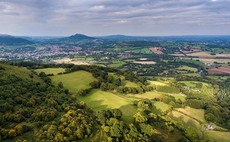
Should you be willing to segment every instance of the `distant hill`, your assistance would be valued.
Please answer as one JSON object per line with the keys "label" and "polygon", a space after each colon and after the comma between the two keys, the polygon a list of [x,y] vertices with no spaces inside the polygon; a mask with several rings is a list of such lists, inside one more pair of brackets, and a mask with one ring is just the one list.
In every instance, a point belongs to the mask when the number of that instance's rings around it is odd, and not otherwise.
{"label": "distant hill", "polygon": [[110,35],[108,36],[101,36],[96,38],[99,38],[108,40],[117,41],[141,41],[139,40],[146,41],[160,41],[164,40],[177,41],[207,41],[205,42],[212,41],[230,41],[230,36],[226,35],[227,36],[223,35],[204,35],[194,35],[176,36],[135,36],[117,35]]}
{"label": "distant hill", "polygon": [[25,39],[23,38],[16,37],[9,35],[4,35],[0,34],[0,45],[20,45],[33,44],[33,42]]}
{"label": "distant hill", "polygon": [[68,37],[60,38],[53,39],[46,41],[47,43],[56,44],[65,44],[74,45],[82,47],[90,48],[91,47],[102,47],[103,44],[103,47],[106,47],[106,40],[94,37],[86,36],[88,35],[78,34],[74,34],[76,35],[72,35]]}
{"label": "distant hill", "polygon": [[96,38],[91,37],[81,34],[77,34],[70,36],[65,39],[79,40],[77,41],[84,40],[91,40]]}

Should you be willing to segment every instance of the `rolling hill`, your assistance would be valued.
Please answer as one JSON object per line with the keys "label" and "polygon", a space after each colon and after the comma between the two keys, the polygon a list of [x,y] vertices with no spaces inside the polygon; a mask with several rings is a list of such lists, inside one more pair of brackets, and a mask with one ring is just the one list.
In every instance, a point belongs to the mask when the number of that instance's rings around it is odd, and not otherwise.
{"label": "rolling hill", "polygon": [[11,46],[14,45],[24,45],[33,44],[33,42],[25,39],[23,38],[16,37],[9,35],[0,35],[0,45],[7,45]]}

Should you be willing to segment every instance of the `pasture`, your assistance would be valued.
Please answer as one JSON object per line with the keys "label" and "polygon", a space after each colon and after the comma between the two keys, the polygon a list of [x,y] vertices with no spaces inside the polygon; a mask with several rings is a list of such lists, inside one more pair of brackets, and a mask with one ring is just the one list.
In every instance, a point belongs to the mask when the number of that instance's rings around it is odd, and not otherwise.
{"label": "pasture", "polygon": [[62,73],[66,71],[65,70],[64,68],[45,68],[43,69],[38,69],[34,70],[38,73],[43,72],[46,74],[50,74],[57,75],[58,73]]}
{"label": "pasture", "polygon": [[114,94],[110,92],[107,92],[99,90],[92,90],[89,95],[83,96],[77,96],[78,99],[82,101],[86,102],[87,106],[88,106],[94,110],[97,111],[106,109],[110,109],[119,108],[122,112],[123,116],[122,117],[123,120],[130,123],[133,121],[133,115],[137,112],[137,108],[133,105],[134,100],[139,100],[134,98],[128,97],[121,95]]}
{"label": "pasture", "polygon": [[72,92],[74,93],[81,89],[85,89],[90,88],[90,86],[89,84],[94,81],[96,81],[96,80],[92,75],[91,73],[84,71],[78,71],[74,72],[66,74],[52,76],[50,77],[53,83],[56,85],[60,82],[62,82],[65,88],[69,89],[71,93]]}
{"label": "pasture", "polygon": [[177,68],[176,69],[176,70],[181,71],[188,71],[197,72],[199,70],[197,68],[186,66],[182,66]]}

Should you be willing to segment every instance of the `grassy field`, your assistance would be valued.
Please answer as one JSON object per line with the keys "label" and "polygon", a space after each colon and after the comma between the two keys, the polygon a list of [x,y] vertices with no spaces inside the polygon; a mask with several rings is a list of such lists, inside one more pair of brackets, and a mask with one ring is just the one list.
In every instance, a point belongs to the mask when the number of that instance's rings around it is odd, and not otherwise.
{"label": "grassy field", "polygon": [[182,113],[192,117],[193,118],[199,121],[200,122],[204,122],[202,123],[206,122],[204,116],[204,110],[202,109],[196,109],[189,107],[184,107],[186,108],[181,108],[175,109],[178,111]]}
{"label": "grassy field", "polygon": [[157,101],[158,102],[154,101],[153,103],[153,107],[152,112],[154,112],[156,114],[161,114],[165,112],[170,110],[171,106],[165,103]]}
{"label": "grassy field", "polygon": [[230,142],[230,138],[229,140],[230,136],[230,132],[226,132],[212,131],[207,131],[205,132],[206,138],[207,136],[210,141],[211,142]]}
{"label": "grassy field", "polygon": [[139,87],[139,85],[133,82],[129,81],[125,81],[125,87]]}
{"label": "grassy field", "polygon": [[164,83],[159,81],[149,81],[151,85],[158,86],[158,85],[160,86],[164,86],[168,85]]}
{"label": "grassy field", "polygon": [[161,99],[165,98],[165,95],[162,95],[162,93],[155,91],[150,91],[152,92],[147,92],[142,94],[138,94],[132,95],[131,94],[127,96],[143,99],[152,99],[157,98]]}
{"label": "grassy field", "polygon": [[107,92],[99,90],[93,90],[91,93],[85,96],[78,96],[77,98],[82,101],[86,102],[87,105],[91,108],[97,111],[111,108],[118,108],[122,111],[123,115],[123,120],[127,122],[132,122],[133,118],[133,115],[137,112],[137,108],[133,105],[133,101],[138,99],[128,97],[121,95],[114,94],[110,92]]}
{"label": "grassy field", "polygon": [[178,68],[175,70],[184,71],[188,71],[197,72],[199,70],[197,68],[186,66],[182,66]]}
{"label": "grassy field", "polygon": [[91,73],[84,71],[79,71],[75,72],[61,75],[52,76],[50,77],[53,83],[57,85],[60,82],[62,82],[65,88],[69,89],[71,91],[69,92],[74,92],[74,93],[80,89],[86,89],[90,87],[90,83],[96,80],[92,75]]}
{"label": "grassy field", "polygon": [[[211,142],[229,142],[229,140],[230,132],[223,132],[212,130],[206,130],[206,127],[207,123],[204,118],[204,113],[203,111],[199,109],[195,109],[187,107],[184,109],[178,109],[183,112],[182,113],[177,111],[173,111],[169,113],[169,115],[172,119],[173,121],[182,122],[183,126],[186,128],[191,127],[191,126],[196,128],[197,130],[198,135],[204,139]],[[206,123],[206,125],[204,126],[201,125],[204,124]],[[201,121],[202,123],[202,124],[200,123]]]}
{"label": "grassy field", "polygon": [[202,87],[208,86],[208,84],[203,82],[195,81],[181,81],[178,83],[182,83],[189,87],[196,88],[196,85],[200,83],[202,83]]}
{"label": "grassy field", "polygon": [[107,66],[111,67],[115,67],[113,68],[119,67],[125,64],[125,62],[123,61],[112,61],[112,63]]}
{"label": "grassy field", "polygon": [[38,69],[34,70],[38,73],[43,72],[46,74],[52,74],[57,75],[59,73],[65,72],[65,69],[63,68],[46,68],[42,69]]}

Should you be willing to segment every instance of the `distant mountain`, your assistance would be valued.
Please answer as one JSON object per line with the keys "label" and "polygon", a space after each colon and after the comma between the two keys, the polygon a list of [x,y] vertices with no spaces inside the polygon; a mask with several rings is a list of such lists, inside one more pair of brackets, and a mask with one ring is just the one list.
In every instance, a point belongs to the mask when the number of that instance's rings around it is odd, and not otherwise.
{"label": "distant mountain", "polygon": [[33,42],[25,39],[23,38],[15,37],[10,35],[6,35],[0,34],[0,45],[22,45],[33,44]]}

